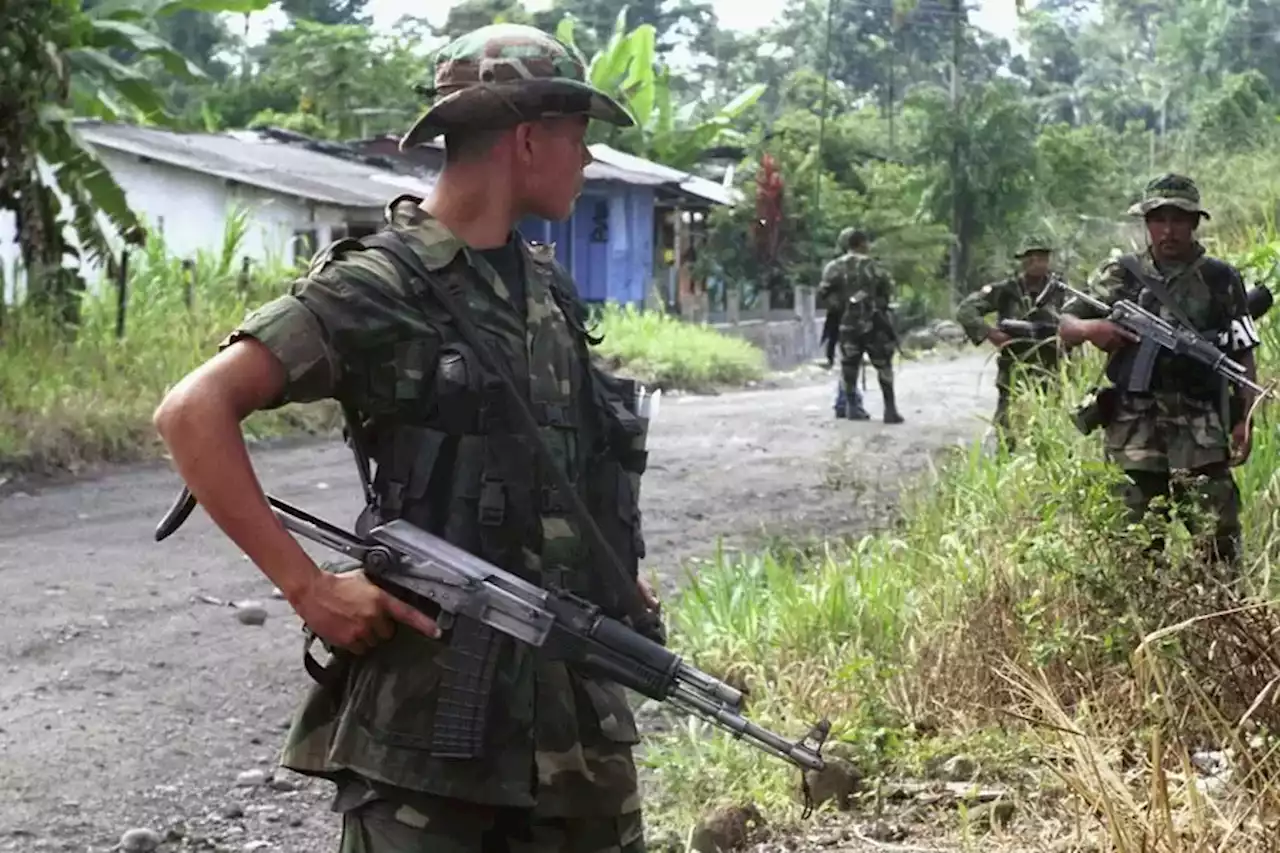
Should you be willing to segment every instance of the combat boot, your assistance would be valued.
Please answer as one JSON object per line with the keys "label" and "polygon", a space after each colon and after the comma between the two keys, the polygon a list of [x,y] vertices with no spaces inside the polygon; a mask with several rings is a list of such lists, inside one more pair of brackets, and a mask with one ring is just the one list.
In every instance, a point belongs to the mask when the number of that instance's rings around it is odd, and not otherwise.
{"label": "combat boot", "polygon": [[861,401],[856,399],[852,399],[846,402],[845,415],[846,419],[862,421],[869,420],[871,416],[862,406]]}
{"label": "combat boot", "polygon": [[880,383],[884,405],[884,414],[883,419],[886,424],[896,424],[903,423],[904,419],[897,409],[893,384],[882,380]]}

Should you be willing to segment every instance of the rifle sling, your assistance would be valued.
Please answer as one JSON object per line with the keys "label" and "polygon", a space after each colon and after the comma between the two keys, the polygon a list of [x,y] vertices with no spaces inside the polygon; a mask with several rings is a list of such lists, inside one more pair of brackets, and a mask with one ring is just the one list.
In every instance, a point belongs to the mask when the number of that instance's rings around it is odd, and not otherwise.
{"label": "rifle sling", "polygon": [[636,580],[629,576],[621,561],[607,541],[581,496],[569,481],[539,433],[536,420],[505,367],[492,353],[471,322],[468,309],[451,295],[427,269],[421,260],[400,235],[392,230],[384,230],[361,239],[362,245],[383,250],[404,269],[410,282],[418,281],[439,301],[454,320],[458,331],[486,368],[498,376],[508,396],[514,404],[519,426],[537,449],[557,488],[568,502],[584,533],[586,540],[599,559],[608,564],[618,577],[634,629],[639,630],[653,617],[641,600]]}
{"label": "rifle sling", "polygon": [[[1160,302],[1173,315],[1176,320],[1194,334],[1204,338],[1169,291],[1164,281],[1159,278],[1147,275],[1140,265],[1136,256],[1129,254],[1119,258],[1118,263],[1126,270]],[[1202,255],[1177,276],[1189,275],[1197,270],[1204,263],[1206,256]]]}

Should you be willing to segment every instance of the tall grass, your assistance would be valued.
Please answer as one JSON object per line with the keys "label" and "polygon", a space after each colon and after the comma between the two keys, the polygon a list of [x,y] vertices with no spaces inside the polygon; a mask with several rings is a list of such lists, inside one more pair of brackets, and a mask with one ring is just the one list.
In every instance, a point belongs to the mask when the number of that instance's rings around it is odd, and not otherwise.
{"label": "tall grass", "polygon": [[597,314],[598,327],[596,333],[604,338],[597,350],[603,358],[625,368],[627,373],[657,387],[701,390],[727,385],[739,385],[762,378],[766,369],[764,354],[760,349],[746,340],[723,334],[708,326],[688,323],[662,311],[641,311],[634,307],[609,304]]}
{"label": "tall grass", "polygon": [[[274,261],[255,267],[247,281],[241,281],[238,260],[248,224],[243,212],[228,217],[218,252],[197,252],[189,274],[155,229],[144,248],[130,257],[124,337],[116,337],[117,296],[111,284],[83,297],[81,327],[73,338],[19,307],[5,311],[0,346],[0,469],[47,473],[101,461],[132,461],[163,452],[149,420],[166,389],[215,352],[220,341],[251,309],[283,292],[302,271]],[[668,317],[609,307],[602,314],[600,328],[607,337],[600,354],[654,384],[683,388],[738,383],[763,374],[763,353],[744,341]],[[337,407],[319,402],[253,414],[244,425],[250,439],[331,432],[342,423]]]}
{"label": "tall grass", "polygon": [[[783,547],[698,567],[671,611],[675,645],[710,671],[733,675],[751,687],[750,712],[761,721],[798,737],[816,717],[830,717],[838,749],[869,773],[919,774],[936,758],[962,752],[978,758],[983,777],[1066,790],[1067,798],[1041,806],[1040,825],[1080,824],[1122,851],[1274,850],[1280,771],[1272,737],[1279,725],[1280,619],[1268,602],[1280,547],[1277,531],[1279,446],[1273,409],[1264,405],[1256,415],[1252,456],[1235,474],[1245,503],[1246,567],[1238,584],[1207,571],[1198,558],[1194,511],[1178,509],[1162,567],[1143,556],[1151,534],[1145,525],[1129,525],[1115,489],[1122,475],[1104,460],[1100,435],[1081,436],[1070,414],[1102,370],[1101,355],[1080,350],[1046,391],[1019,396],[1012,415],[1022,438],[1016,451],[985,452],[979,442],[941,457],[932,476],[907,494],[899,527],[850,542],[831,542],[817,548]],[[652,740],[647,760],[658,783],[650,793],[657,819],[683,832],[705,807],[722,799],[753,799],[778,823],[796,818],[795,776],[776,760],[694,725]],[[1270,231],[1264,244],[1238,245],[1237,262],[1275,287],[1280,238]],[[1232,778],[1205,783],[1190,765],[1193,751],[1231,749]],[[1277,376],[1280,337],[1275,316],[1266,318],[1259,360],[1264,381]]]}
{"label": "tall grass", "polygon": [[[112,284],[82,297],[81,326],[73,338],[21,308],[9,309],[0,359],[0,467],[45,472],[105,460],[132,460],[153,455],[161,450],[150,424],[151,413],[168,387],[215,351],[219,340],[255,305],[283,291],[297,271],[275,262],[255,269],[247,282],[240,282],[236,259],[248,222],[241,212],[228,218],[219,252],[196,252],[188,274],[154,229],[144,248],[130,256],[124,336],[116,337],[117,297]],[[328,428],[332,415],[323,408],[310,405],[254,415],[245,426],[251,438],[298,430]]]}

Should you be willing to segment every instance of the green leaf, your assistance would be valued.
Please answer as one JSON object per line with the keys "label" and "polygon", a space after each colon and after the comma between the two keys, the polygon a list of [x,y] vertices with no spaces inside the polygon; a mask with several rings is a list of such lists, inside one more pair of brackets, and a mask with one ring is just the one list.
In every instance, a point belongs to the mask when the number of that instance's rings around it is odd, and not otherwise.
{"label": "green leaf", "polygon": [[110,239],[99,222],[98,215],[104,216],[118,233],[124,234],[141,227],[139,221],[129,206],[124,193],[106,168],[75,129],[67,112],[55,107],[41,109],[40,157],[50,166],[59,187],[66,196],[72,209],[72,224],[81,246],[89,250],[89,261],[98,262],[113,253]]}
{"label": "green leaf", "polygon": [[557,25],[555,32],[556,38],[565,43],[576,48],[577,46],[574,40],[574,27],[575,21],[572,15],[567,14],[562,17]]}
{"label": "green leaf", "polygon": [[655,98],[658,117],[654,131],[658,134],[669,133],[673,127],[673,119],[670,84],[670,69],[664,65],[655,81],[656,94]]}
{"label": "green leaf", "polygon": [[615,20],[614,30],[607,45],[593,57],[589,71],[589,76],[593,85],[611,94],[617,92],[627,72],[631,57],[631,43],[626,37],[626,18],[628,7],[624,6],[619,12]]}
{"label": "green leaf", "polygon": [[643,127],[647,124],[652,113],[656,97],[655,86],[654,61],[656,46],[656,29],[651,25],[645,24],[633,31],[628,38],[628,46],[630,57],[628,74],[622,85],[629,106],[638,124]]}
{"label": "green leaf", "polygon": [[109,83],[124,100],[149,121],[166,122],[172,121],[165,108],[163,100],[148,77],[137,70],[123,65],[101,51],[94,49],[75,49],[66,52],[67,59],[74,70]]}
{"label": "green leaf", "polygon": [[272,0],[103,0],[84,12],[93,19],[148,20],[186,10],[211,13],[235,13],[242,14],[267,10]]}
{"label": "green leaf", "polygon": [[726,105],[720,109],[718,114],[734,119],[739,117],[762,97],[767,88],[767,84],[755,84],[742,92]]}
{"label": "green leaf", "polygon": [[86,47],[101,48],[113,47],[140,54],[153,56],[159,60],[165,69],[176,76],[189,80],[204,79],[207,75],[197,66],[185,58],[168,42],[156,35],[132,23],[118,20],[97,20],[92,23]]}

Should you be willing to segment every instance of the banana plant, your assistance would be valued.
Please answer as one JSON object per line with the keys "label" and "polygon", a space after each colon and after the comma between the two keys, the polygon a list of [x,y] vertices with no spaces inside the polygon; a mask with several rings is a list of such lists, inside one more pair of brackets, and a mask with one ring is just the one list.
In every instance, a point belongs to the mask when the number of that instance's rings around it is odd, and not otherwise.
{"label": "banana plant", "polygon": [[[733,126],[763,95],[767,88],[763,83],[751,86],[707,117],[697,116],[702,103],[692,102],[675,110],[672,103],[669,68],[656,61],[656,29],[645,23],[628,32],[626,19],[628,10],[625,6],[617,15],[609,41],[590,59],[587,76],[592,85],[616,97],[629,109],[637,126],[621,131],[610,131],[610,141],[636,155],[651,159],[676,169],[689,170],[706,149],[715,145],[740,143],[744,137]],[[573,45],[574,18],[565,15],[555,32],[559,39]]]}
{"label": "banana plant", "polygon": [[[76,130],[74,119],[85,117],[165,125],[174,122],[147,69],[152,62],[185,81],[205,77],[204,73],[145,25],[159,17],[183,11],[248,13],[265,9],[271,0],[107,0],[89,5],[77,0],[48,0],[42,3],[19,4],[16,20],[6,20],[9,34],[0,46],[0,59],[11,72],[0,77],[0,114],[5,115],[4,132],[0,134],[0,209],[12,210],[29,294],[35,304],[54,308],[59,321],[72,326],[78,319],[78,293],[85,288],[83,273],[86,264],[99,264],[113,256],[111,230],[133,244],[141,243],[144,231],[116,181]],[[75,237],[74,243],[65,237],[68,224]],[[67,266],[67,258],[78,262],[77,269]]]}

